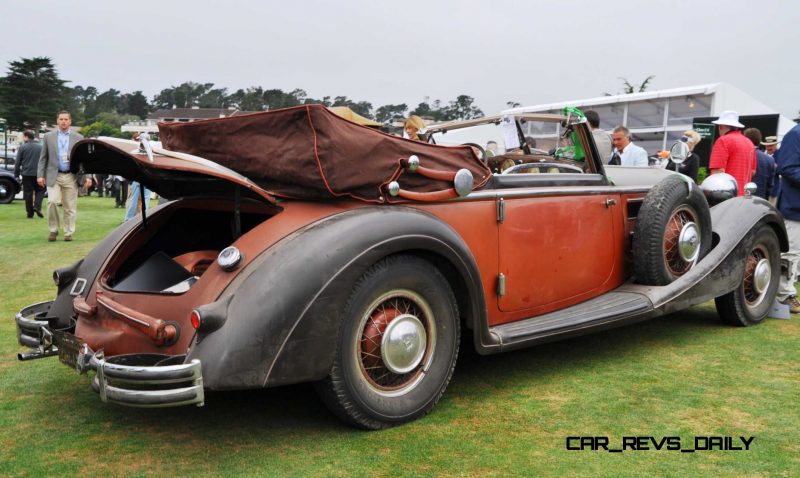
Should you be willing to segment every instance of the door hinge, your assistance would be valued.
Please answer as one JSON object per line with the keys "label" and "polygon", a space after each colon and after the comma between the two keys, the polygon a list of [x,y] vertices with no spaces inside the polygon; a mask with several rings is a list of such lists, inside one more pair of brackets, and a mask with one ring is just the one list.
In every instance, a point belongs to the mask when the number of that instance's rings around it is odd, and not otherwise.
{"label": "door hinge", "polygon": [[502,273],[500,273],[497,280],[497,295],[501,297],[505,295],[506,289],[506,276]]}
{"label": "door hinge", "polygon": [[497,202],[497,222],[499,223],[503,223],[505,215],[505,202],[503,198],[500,198]]}

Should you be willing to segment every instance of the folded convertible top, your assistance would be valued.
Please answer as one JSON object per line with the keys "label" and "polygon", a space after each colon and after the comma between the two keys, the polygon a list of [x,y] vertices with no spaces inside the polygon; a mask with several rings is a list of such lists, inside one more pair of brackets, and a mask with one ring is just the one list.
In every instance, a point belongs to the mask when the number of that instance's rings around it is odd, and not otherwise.
{"label": "folded convertible top", "polygon": [[275,196],[302,199],[320,199],[348,197],[370,202],[383,202],[396,199],[386,194],[385,186],[392,181],[398,181],[403,189],[418,192],[429,192],[453,188],[452,183],[428,178],[404,169],[399,161],[413,155],[419,156],[421,166],[451,172],[466,168],[472,173],[476,190],[490,179],[490,171],[467,146],[448,147],[423,143],[389,135],[348,121],[331,112],[322,105],[305,105],[297,107],[266,112],[186,123],[159,123],[160,139],[165,149],[195,155],[220,164],[245,176]]}

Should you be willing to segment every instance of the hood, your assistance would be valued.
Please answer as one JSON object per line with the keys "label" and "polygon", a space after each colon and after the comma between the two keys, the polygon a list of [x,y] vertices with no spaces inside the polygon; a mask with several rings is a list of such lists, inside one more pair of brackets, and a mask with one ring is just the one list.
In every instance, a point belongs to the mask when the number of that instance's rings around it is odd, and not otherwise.
{"label": "hood", "polygon": [[605,172],[608,179],[613,185],[634,187],[639,186],[648,188],[653,186],[668,176],[678,174],[680,174],[673,171],[655,167],[641,167],[619,166],[604,165]]}
{"label": "hood", "polygon": [[276,202],[274,197],[249,179],[234,171],[221,165],[193,155],[170,151],[154,146],[152,160],[143,152],[139,151],[139,143],[135,141],[104,137],[81,140],[73,147],[71,155],[71,170],[76,173],[82,169],[84,173],[119,175],[129,180],[142,183],[149,189],[168,199],[184,197],[233,196],[238,188],[243,198],[251,198],[274,206]]}

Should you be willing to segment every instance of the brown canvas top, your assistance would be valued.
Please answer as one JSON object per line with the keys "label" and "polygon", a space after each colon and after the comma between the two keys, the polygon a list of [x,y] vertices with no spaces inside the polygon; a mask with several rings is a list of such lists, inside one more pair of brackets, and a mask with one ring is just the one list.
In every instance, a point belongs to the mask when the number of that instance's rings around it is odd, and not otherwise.
{"label": "brown canvas top", "polygon": [[467,146],[450,147],[433,145],[392,136],[345,120],[320,105],[305,105],[280,110],[187,123],[159,123],[160,139],[165,149],[194,155],[213,161],[242,174],[269,192],[280,197],[306,199],[322,199],[336,197],[350,197],[370,202],[401,201],[388,195],[384,186],[396,179],[402,188],[416,192],[430,192],[453,188],[453,183],[430,179],[402,168],[400,161],[416,154],[422,167],[453,172],[465,167],[473,174],[475,188],[481,188],[490,178],[490,171]]}

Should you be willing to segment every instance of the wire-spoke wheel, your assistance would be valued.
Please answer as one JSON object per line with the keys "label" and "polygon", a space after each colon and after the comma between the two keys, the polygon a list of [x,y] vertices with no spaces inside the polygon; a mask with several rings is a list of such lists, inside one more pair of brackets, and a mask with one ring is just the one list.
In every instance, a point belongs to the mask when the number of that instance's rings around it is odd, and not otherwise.
{"label": "wire-spoke wheel", "polygon": [[699,237],[696,232],[698,220],[696,213],[691,209],[684,206],[675,210],[667,222],[665,230],[663,247],[665,264],[674,277],[679,277],[688,271],[696,263],[700,248]]}
{"label": "wire-spoke wheel", "polygon": [[768,251],[765,250],[763,244],[760,244],[751,251],[746,260],[744,277],[742,286],[744,297],[748,306],[753,307],[758,306],[766,296],[767,291],[771,278],[770,279],[771,266],[768,257]]}
{"label": "wire-spoke wheel", "polygon": [[414,387],[420,380],[433,355],[436,337],[436,332],[432,322],[433,315],[428,304],[421,296],[410,290],[392,290],[378,298],[368,312],[362,319],[362,333],[357,352],[362,372],[366,381],[379,393],[388,396],[395,396],[406,392]]}
{"label": "wire-spoke wheel", "polygon": [[452,375],[458,353],[460,326],[455,297],[445,277],[433,264],[419,257],[404,255],[389,257],[371,266],[357,282],[343,312],[336,353],[330,375],[317,385],[321,398],[334,413],[347,422],[364,428],[379,429],[411,421],[428,413],[441,397]]}
{"label": "wire-spoke wheel", "polygon": [[687,178],[677,175],[673,175],[666,178],[652,188],[644,200],[637,216],[633,240],[634,270],[637,282],[650,285],[666,285],[690,271],[710,250],[712,237],[709,207],[699,188]]}
{"label": "wire-spoke wheel", "polygon": [[771,307],[776,295],[779,284],[780,268],[780,252],[778,240],[775,232],[770,226],[764,225],[752,232],[744,239],[749,246],[743,265],[742,279],[736,289],[725,295],[715,298],[718,313],[725,323],[741,326],[747,326],[759,323],[765,318]]}

